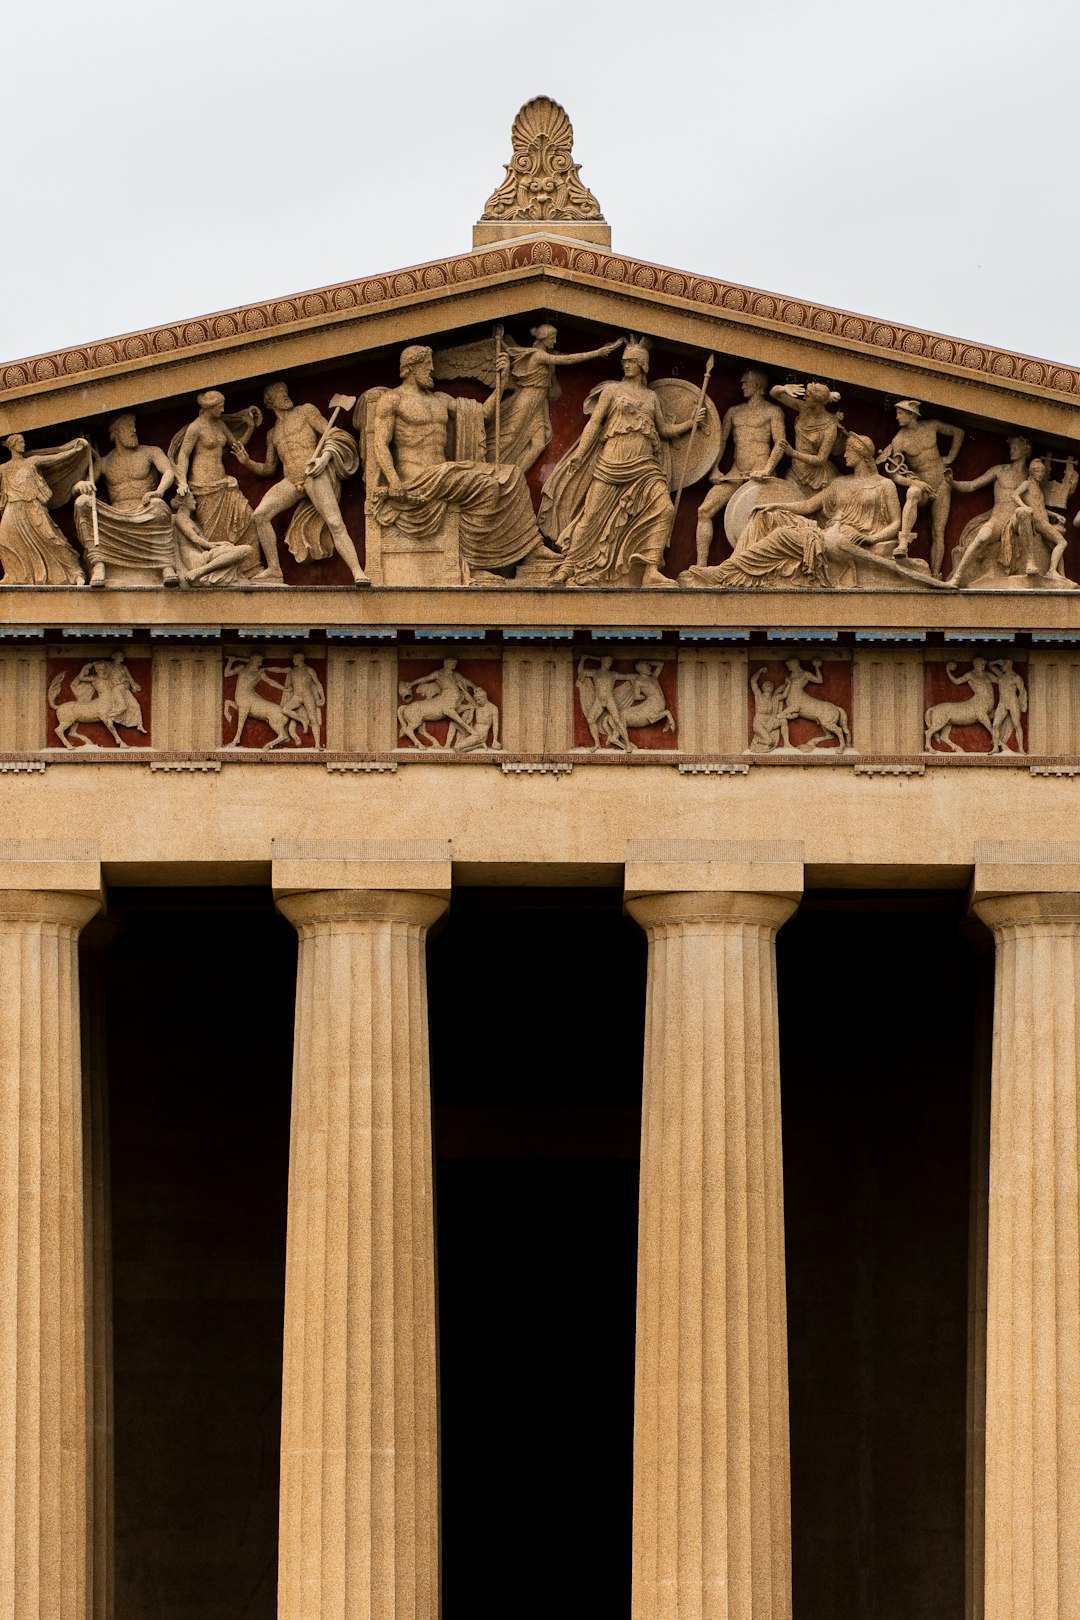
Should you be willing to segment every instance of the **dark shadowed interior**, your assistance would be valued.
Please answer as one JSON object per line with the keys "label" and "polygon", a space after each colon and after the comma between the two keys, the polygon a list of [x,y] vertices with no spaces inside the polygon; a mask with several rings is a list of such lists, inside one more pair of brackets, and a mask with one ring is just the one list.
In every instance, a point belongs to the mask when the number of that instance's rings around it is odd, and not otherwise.
{"label": "dark shadowed interior", "polygon": [[[596,1620],[625,1620],[629,1605],[635,1252],[646,945],[613,891],[462,890],[429,951],[439,1292],[444,1620],[547,1615],[573,1603]],[[977,962],[951,898],[814,897],[780,935],[779,956],[790,1347],[794,1585],[796,1620],[963,1620],[970,1102]],[[110,950],[108,994],[115,1306],[117,1617],[129,1620],[273,1620],[274,1604],[294,938],[265,891],[119,891],[112,904],[126,928]]]}

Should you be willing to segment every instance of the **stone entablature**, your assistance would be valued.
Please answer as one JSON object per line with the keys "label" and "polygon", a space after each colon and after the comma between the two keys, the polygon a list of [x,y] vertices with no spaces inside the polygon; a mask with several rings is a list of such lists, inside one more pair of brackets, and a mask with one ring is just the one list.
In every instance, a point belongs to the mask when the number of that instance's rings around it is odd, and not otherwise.
{"label": "stone entablature", "polygon": [[506,771],[531,763],[668,765],[683,771],[810,764],[853,769],[963,765],[1080,769],[1080,639],[999,632],[724,630],[675,632],[565,627],[496,636],[468,628],[322,634],[280,627],[212,631],[195,640],[172,628],[94,635],[84,627],[60,636],[40,630],[0,642],[0,767],[54,763],[174,763],[312,760],[337,768],[388,768],[425,763],[501,766]]}

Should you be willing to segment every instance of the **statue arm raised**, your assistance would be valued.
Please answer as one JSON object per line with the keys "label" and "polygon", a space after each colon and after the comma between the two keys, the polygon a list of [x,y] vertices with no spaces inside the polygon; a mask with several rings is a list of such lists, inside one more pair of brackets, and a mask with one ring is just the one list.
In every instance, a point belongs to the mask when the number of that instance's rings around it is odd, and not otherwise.
{"label": "statue arm raised", "polygon": [[551,353],[550,358],[553,364],[557,366],[583,363],[593,360],[604,358],[613,352],[624,343],[625,339],[621,337],[591,351],[563,354]]}
{"label": "statue arm raised", "polygon": [[956,665],[954,661],[950,661],[946,663],[945,672],[951,683],[955,686],[969,685],[967,678],[955,674]]}

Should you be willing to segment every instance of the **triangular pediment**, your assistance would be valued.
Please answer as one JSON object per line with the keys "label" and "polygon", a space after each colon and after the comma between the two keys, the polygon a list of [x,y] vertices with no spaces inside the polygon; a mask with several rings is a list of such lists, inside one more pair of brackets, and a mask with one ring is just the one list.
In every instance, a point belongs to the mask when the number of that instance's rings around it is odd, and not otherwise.
{"label": "triangular pediment", "polygon": [[546,230],[455,256],[0,364],[0,431],[10,433],[167,398],[202,387],[242,383],[275,371],[318,365],[478,324],[544,312],[639,331],[654,338],[897,395],[918,394],[934,405],[978,412],[992,420],[1066,436],[1078,430],[1080,372],[1077,368],[644,261],[579,243]]}
{"label": "triangular pediment", "polygon": [[[631,259],[556,223],[460,255],[0,366],[0,435],[28,434],[29,454],[57,444],[87,443],[101,467],[118,413],[138,413],[138,442],[171,458],[173,513],[186,476],[198,484],[192,441],[180,452],[208,390],[224,396],[225,419],[245,422],[250,460],[225,439],[202,464],[203,484],[236,486],[235,514],[219,510],[225,496],[200,494],[189,516],[198,532],[185,544],[182,516],[160,509],[161,534],[151,543],[132,519],[139,491],[119,510],[106,467],[93,497],[75,488],[89,451],[53,478],[53,524],[73,553],[51,568],[5,560],[4,583],[171,584],[165,552],[173,548],[182,584],[199,543],[249,545],[248,563],[204,571],[200,583],[251,583],[262,561],[272,582],[296,585],[347,586],[367,566],[376,585],[662,585],[775,589],[828,587],[935,592],[947,582],[990,588],[1069,589],[1077,566],[1068,558],[1057,571],[1050,528],[1020,544],[994,530],[955,578],[959,556],[977,535],[979,517],[1023,480],[1025,457],[995,483],[992,471],[1008,464],[1010,434],[1043,455],[1047,524],[1071,520],[1076,479],[1065,460],[1080,431],[1080,370]],[[896,439],[898,403],[912,399],[931,439],[889,463],[881,513],[855,532],[853,554],[770,564],[764,573],[712,569],[737,545],[757,502],[804,500],[844,473],[850,434],[883,460]],[[681,434],[655,450],[669,493],[623,544],[616,533],[625,516],[596,517],[595,550],[574,574],[556,566],[583,514],[604,448],[586,432],[593,407],[622,375],[619,347],[641,340],[659,440],[681,419]],[[400,356],[418,345],[433,351],[438,397],[459,401],[424,453],[428,463],[500,464],[495,434],[517,433],[520,497],[450,487],[450,475],[421,498],[422,516],[383,498],[395,487],[407,433],[397,419],[380,460],[375,404],[398,385]],[[335,502],[345,531],[335,543],[304,500],[297,523],[266,481],[280,476],[265,388],[278,378],[322,427],[339,400]],[[505,405],[494,407],[493,333],[506,332]],[[533,333],[558,326],[557,364],[537,370]],[[933,484],[957,476],[949,495],[919,492],[920,454]],[[799,393],[812,383],[832,402],[804,414]],[[828,435],[823,468],[805,457],[817,429]],[[432,531],[453,555],[425,562]],[[815,534],[830,524],[827,501],[810,523]],[[587,471],[575,472],[572,457],[586,448]],[[748,474],[767,463],[765,490]],[[628,500],[645,501],[647,477]],[[700,405],[700,430],[686,427]]]}

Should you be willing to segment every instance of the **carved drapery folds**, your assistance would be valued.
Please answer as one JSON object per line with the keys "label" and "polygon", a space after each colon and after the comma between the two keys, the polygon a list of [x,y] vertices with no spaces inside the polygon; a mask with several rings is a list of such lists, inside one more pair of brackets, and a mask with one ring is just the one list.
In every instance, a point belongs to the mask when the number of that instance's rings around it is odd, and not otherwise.
{"label": "carved drapery folds", "polygon": [[1075,455],[1014,432],[1005,436],[936,416],[918,400],[848,399],[822,379],[776,381],[756,366],[740,373],[730,360],[660,353],[646,336],[607,332],[595,346],[560,348],[557,327],[542,322],[439,347],[415,342],[396,352],[397,386],[385,385],[386,363],[340,373],[350,392],[325,395],[325,412],[279,377],[257,389],[261,404],[230,402],[213,387],[199,393],[188,421],[171,435],[130,412],[82,429],[57,448],[28,448],[23,434],[9,434],[0,468],[0,560],[3,584],[205,588],[320,583],[386,586],[682,587],[687,590],[1066,591],[1077,587],[1068,570],[1079,475]]}

